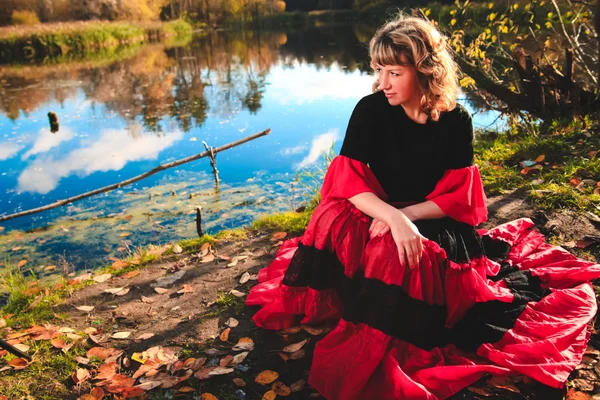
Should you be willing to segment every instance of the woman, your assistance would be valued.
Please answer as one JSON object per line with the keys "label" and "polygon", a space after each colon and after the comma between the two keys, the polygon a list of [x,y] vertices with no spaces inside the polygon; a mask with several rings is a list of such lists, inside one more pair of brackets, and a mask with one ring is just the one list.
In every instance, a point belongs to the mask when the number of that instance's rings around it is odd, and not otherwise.
{"label": "woman", "polygon": [[337,323],[337,327],[317,343],[308,382],[328,399],[445,399],[488,373],[503,375],[521,373],[552,387],[561,387],[582,357],[590,334],[586,326],[597,311],[594,293],[588,280],[600,277],[600,266],[578,259],[561,248],[547,244],[528,218],[516,220],[487,231],[474,229],[487,218],[486,200],[477,166],[473,164],[473,129],[469,112],[456,104],[457,68],[448,51],[446,41],[430,22],[402,15],[379,30],[370,42],[370,54],[378,79],[376,92],[363,98],[353,111],[340,155],[332,161],[322,186],[322,199],[302,237],[285,242],[270,266],[260,271],[258,285],[248,294],[247,305],[264,305],[254,317],[256,324],[267,329],[282,329],[301,324]]}

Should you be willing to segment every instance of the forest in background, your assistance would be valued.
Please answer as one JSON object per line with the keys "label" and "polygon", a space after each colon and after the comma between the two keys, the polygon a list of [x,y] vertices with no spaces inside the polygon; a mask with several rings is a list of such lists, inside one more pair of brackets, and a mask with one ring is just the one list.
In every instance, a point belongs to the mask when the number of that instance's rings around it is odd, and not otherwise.
{"label": "forest in background", "polygon": [[[144,21],[167,20],[185,18],[194,21],[216,24],[231,20],[245,20],[271,16],[287,12],[308,12],[322,10],[349,10],[361,12],[373,12],[395,6],[400,7],[415,7],[424,6],[431,2],[424,0],[299,0],[130,0],[0,0],[0,7],[4,12],[0,14],[0,25],[29,25],[46,22],[84,21],[97,19],[106,20]],[[452,0],[439,0],[439,4],[453,4]]]}

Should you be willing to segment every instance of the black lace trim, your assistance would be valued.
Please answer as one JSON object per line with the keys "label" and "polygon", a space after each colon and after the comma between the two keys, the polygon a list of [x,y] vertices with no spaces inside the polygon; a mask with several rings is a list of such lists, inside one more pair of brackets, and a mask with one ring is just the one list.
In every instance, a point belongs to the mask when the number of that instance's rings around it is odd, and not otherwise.
{"label": "black lace trim", "polygon": [[343,318],[349,322],[366,324],[391,336],[404,340],[424,349],[428,349],[452,343],[465,350],[475,350],[483,343],[492,343],[500,340],[506,331],[511,328],[529,301],[538,301],[549,292],[541,287],[539,278],[533,276],[527,271],[519,271],[514,267],[503,265],[499,275],[507,282],[507,287],[515,293],[515,300],[511,303],[493,301],[475,304],[461,321],[452,330],[444,327],[447,314],[444,306],[431,305],[408,296],[399,286],[386,284],[379,280],[357,276],[350,278],[345,275],[343,266],[334,254],[299,243],[299,247],[291,261],[283,281],[286,286],[309,287],[317,290],[336,289],[344,304]]}

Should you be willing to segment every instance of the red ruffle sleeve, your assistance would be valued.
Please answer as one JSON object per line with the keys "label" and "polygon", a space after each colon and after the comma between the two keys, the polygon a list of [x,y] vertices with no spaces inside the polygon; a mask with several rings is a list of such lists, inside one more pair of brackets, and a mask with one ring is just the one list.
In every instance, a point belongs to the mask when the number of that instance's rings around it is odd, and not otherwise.
{"label": "red ruffle sleeve", "polygon": [[370,192],[375,194],[384,201],[387,200],[387,196],[380,184],[371,170],[367,165],[362,162],[342,155],[338,155],[332,161],[325,176],[321,191],[322,200],[333,199],[347,199],[364,192]]}
{"label": "red ruffle sleeve", "polygon": [[434,203],[451,218],[475,226],[483,222],[487,219],[487,212],[486,199],[479,171],[477,166],[474,165],[462,168],[447,170],[439,181],[434,189],[426,198]]}

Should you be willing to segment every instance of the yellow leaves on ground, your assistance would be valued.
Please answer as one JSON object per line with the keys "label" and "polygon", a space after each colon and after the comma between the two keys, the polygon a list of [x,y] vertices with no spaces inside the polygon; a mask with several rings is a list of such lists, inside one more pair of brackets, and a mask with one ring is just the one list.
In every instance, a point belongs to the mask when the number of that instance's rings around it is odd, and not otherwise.
{"label": "yellow leaves on ground", "polygon": [[287,235],[287,233],[285,232],[277,232],[271,237],[271,241],[276,241],[284,239]]}
{"label": "yellow leaves on ground", "polygon": [[230,330],[231,332],[231,328],[227,328],[221,333],[220,338],[221,341],[226,342],[228,341]]}
{"label": "yellow leaves on ground", "polygon": [[266,370],[264,371],[263,371],[256,377],[255,382],[264,385],[269,384],[273,382],[278,379],[279,375],[277,372],[270,370]]}

